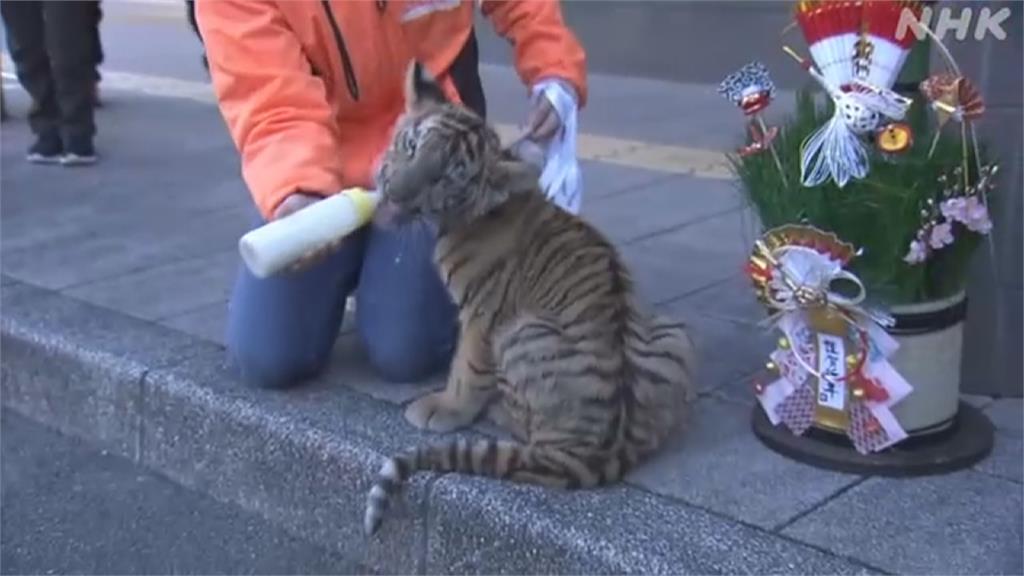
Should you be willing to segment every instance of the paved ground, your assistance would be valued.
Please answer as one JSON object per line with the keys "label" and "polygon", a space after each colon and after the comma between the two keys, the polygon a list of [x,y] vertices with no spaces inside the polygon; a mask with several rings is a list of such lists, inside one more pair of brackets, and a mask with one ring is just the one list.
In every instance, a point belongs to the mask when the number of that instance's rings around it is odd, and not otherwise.
{"label": "paved ground", "polygon": [[363,572],[356,563],[300,540],[259,517],[195,492],[110,454],[98,450],[78,439],[66,437],[8,410],[3,410],[0,444],[3,453],[2,496],[3,515],[0,524],[0,562],[3,574],[330,574],[351,574]]}
{"label": "paved ground", "polygon": [[[754,328],[760,312],[740,271],[755,229],[735,188],[713,160],[739,137],[740,117],[706,85],[682,85],[596,76],[593,104],[584,121],[585,215],[619,244],[633,269],[644,295],[668,312],[691,320],[705,358],[695,432],[628,479],[665,506],[678,504],[773,542],[807,544],[804,549],[869,570],[905,573],[1021,573],[1021,400],[978,399],[999,428],[995,453],[973,470],[930,479],[898,481],[832,473],[793,463],[763,448],[749,432],[750,377],[759,369],[774,338]],[[139,7],[114,8],[105,26],[109,70],[103,88],[107,104],[99,114],[101,166],[77,170],[31,166],[22,160],[29,133],[21,119],[3,125],[1,267],[5,276],[218,344],[222,344],[226,299],[238,263],[235,246],[251,217],[250,200],[238,176],[237,158],[203,82],[197,51],[182,21],[150,17]],[[423,384],[383,385],[367,372],[351,336],[340,338],[331,382],[398,405],[423,392]],[[509,69],[487,65],[484,79],[496,121],[510,126],[522,119],[522,91]],[[23,116],[27,102],[4,76],[12,112]],[[709,535],[703,546],[722,545]]]}

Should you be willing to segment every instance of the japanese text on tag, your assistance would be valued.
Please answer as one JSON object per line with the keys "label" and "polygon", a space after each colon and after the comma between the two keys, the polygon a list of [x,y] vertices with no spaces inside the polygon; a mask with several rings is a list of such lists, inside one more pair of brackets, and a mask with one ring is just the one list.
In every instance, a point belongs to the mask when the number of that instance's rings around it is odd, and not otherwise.
{"label": "japanese text on tag", "polygon": [[845,368],[843,362],[845,351],[844,342],[842,338],[826,334],[818,334],[818,371],[822,376],[819,383],[818,398],[818,404],[837,410],[843,410],[845,406],[846,387],[842,380],[845,376]]}

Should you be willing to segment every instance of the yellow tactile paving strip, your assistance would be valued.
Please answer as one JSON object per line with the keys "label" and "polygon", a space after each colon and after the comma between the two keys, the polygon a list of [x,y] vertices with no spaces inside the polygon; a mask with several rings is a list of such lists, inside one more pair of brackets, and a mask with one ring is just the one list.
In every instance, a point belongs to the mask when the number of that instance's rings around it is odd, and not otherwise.
{"label": "yellow tactile paving strip", "polygon": [[[577,157],[582,160],[589,160],[648,170],[713,179],[732,179],[733,175],[723,153],[715,150],[668,145],[587,133],[580,133],[577,139]],[[517,128],[511,125],[499,124],[497,128],[503,139],[509,140],[518,133]]]}

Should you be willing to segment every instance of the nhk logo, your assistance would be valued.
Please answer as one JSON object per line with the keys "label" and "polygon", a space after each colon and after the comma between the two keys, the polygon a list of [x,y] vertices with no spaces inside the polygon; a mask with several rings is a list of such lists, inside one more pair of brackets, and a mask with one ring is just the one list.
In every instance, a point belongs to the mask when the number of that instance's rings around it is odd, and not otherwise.
{"label": "nhk logo", "polygon": [[928,35],[922,27],[927,27],[938,39],[943,40],[950,31],[955,32],[956,40],[965,40],[974,21],[974,39],[980,41],[990,34],[999,40],[1006,40],[1007,34],[1002,25],[1011,15],[1011,9],[1006,7],[994,12],[989,7],[984,7],[979,10],[976,17],[971,7],[959,8],[958,15],[952,7],[944,7],[938,11],[938,19],[933,28],[931,23],[934,12],[930,6],[924,6],[919,20],[911,8],[904,8],[901,13],[896,32],[896,38],[902,41],[910,30],[919,41]]}

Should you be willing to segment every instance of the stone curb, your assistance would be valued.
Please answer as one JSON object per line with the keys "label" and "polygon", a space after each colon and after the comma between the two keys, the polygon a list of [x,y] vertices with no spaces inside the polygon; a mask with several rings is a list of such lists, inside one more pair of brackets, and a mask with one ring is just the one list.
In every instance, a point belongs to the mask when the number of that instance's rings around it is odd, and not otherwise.
{"label": "stone curb", "polygon": [[411,482],[375,540],[367,541],[360,532],[366,491],[384,455],[431,438],[407,425],[398,408],[337,384],[344,374],[332,374],[309,385],[285,392],[250,390],[237,384],[223,366],[223,349],[181,333],[4,277],[0,307],[0,383],[4,405],[26,416],[131,459],[182,484],[257,513],[299,536],[343,553],[371,571],[383,573],[552,573],[565,574],[794,573],[863,573],[871,569],[808,546],[627,485],[572,494],[455,475],[420,474]]}

